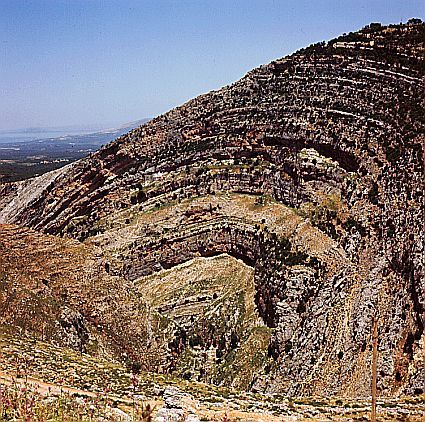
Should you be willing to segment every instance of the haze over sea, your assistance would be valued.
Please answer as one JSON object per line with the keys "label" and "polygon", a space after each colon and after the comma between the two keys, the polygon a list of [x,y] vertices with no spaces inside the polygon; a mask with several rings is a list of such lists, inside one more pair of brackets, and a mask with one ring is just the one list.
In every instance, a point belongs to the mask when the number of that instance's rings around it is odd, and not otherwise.
{"label": "haze over sea", "polygon": [[10,130],[6,130],[0,131],[0,144],[5,144],[21,142],[37,141],[43,139],[58,138],[69,135],[76,135],[92,133],[106,128],[105,127],[93,126],[83,126],[81,127],[73,126],[71,127],[57,127],[35,128],[29,128]]}

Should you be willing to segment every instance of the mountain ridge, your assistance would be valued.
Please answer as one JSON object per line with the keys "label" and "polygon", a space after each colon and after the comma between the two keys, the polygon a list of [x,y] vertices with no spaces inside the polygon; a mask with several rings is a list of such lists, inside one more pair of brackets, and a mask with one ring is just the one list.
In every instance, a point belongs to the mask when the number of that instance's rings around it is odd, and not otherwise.
{"label": "mountain ridge", "polygon": [[[99,262],[105,276],[123,280],[132,289],[137,281],[194,259],[226,254],[242,260],[254,269],[255,305],[262,322],[272,334],[256,374],[249,379],[249,388],[292,395],[368,395],[371,321],[378,314],[380,326],[379,387],[382,395],[423,394],[425,383],[422,367],[424,355],[423,213],[423,74],[424,23],[385,26],[373,25],[325,43],[319,43],[253,70],[234,84],[198,97],[113,141],[91,156],[37,179],[0,186],[0,222],[27,226],[51,235],[73,238],[99,251]],[[165,314],[160,305],[159,314],[168,321],[165,330],[168,341],[157,345],[167,359],[189,379],[196,376],[189,366],[199,367],[210,351],[212,365],[217,368],[243,348],[243,339],[232,337],[233,320],[223,333],[221,322],[210,321],[198,332],[171,329],[178,321]],[[146,362],[148,370],[157,364]],[[118,329],[111,336],[121,337]]]}

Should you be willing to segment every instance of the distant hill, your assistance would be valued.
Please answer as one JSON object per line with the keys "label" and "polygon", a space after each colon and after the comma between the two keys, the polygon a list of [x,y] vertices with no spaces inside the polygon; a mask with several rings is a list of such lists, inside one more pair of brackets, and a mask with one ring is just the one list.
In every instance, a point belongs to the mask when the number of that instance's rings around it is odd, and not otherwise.
{"label": "distant hill", "polygon": [[[0,142],[0,182],[6,182],[22,180],[51,171],[84,157],[97,150],[102,146],[150,120],[146,118],[125,124],[117,128],[107,129],[90,133],[82,133],[60,136],[52,136],[52,134],[65,132],[64,130],[44,128],[35,128],[19,131],[7,132],[8,138],[3,137],[3,142]],[[41,139],[33,139],[35,135],[42,135]]]}

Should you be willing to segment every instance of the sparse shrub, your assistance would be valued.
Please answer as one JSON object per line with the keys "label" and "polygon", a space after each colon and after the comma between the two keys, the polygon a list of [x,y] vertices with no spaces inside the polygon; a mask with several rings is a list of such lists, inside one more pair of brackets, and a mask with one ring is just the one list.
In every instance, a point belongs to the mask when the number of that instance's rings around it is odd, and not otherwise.
{"label": "sparse shrub", "polygon": [[[111,400],[108,396],[109,388],[93,397],[86,396],[78,394],[69,394],[65,389],[61,389],[59,394],[54,394],[49,390],[47,395],[43,395],[36,391],[33,386],[26,381],[21,383],[15,378],[11,383],[5,384],[0,384],[0,421],[15,421],[36,422],[59,421],[79,421],[83,422],[96,420],[111,421],[118,421],[122,419],[112,410],[114,406]],[[149,404],[145,404],[135,400],[133,404],[134,410],[132,420],[140,422],[151,422],[154,409]]]}

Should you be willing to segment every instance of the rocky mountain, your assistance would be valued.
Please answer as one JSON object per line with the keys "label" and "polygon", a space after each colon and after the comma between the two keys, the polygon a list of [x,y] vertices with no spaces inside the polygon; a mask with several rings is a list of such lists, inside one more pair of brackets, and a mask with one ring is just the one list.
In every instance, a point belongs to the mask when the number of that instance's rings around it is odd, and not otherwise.
{"label": "rocky mountain", "polygon": [[2,324],[14,324],[61,345],[127,362],[132,367],[235,388],[294,396],[368,396],[370,391],[372,318],[378,318],[378,386],[381,396],[421,395],[425,388],[424,306],[425,302],[423,203],[424,163],[424,49],[425,25],[417,21],[406,24],[383,26],[377,23],[325,43],[317,44],[253,70],[236,83],[198,97],[124,135],[88,157],[34,179],[0,185],[0,255]]}

